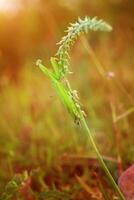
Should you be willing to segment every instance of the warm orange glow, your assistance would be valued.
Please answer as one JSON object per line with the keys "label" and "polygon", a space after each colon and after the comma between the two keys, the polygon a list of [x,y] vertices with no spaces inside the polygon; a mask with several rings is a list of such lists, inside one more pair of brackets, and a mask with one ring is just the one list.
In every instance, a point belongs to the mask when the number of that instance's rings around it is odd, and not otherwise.
{"label": "warm orange glow", "polygon": [[20,1],[12,0],[0,0],[0,12],[15,12],[21,9],[22,6]]}

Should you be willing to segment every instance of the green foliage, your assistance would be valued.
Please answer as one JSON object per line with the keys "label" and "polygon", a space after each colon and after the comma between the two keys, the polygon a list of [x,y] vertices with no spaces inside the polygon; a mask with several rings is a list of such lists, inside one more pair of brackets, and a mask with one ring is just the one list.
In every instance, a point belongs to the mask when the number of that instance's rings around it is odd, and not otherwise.
{"label": "green foliage", "polygon": [[5,190],[2,195],[1,194],[0,200],[8,200],[12,199],[13,196],[14,198],[15,193],[18,191],[25,180],[26,176],[25,178],[25,174],[23,175],[16,175],[11,179],[13,180],[10,180],[7,184],[5,188]]}

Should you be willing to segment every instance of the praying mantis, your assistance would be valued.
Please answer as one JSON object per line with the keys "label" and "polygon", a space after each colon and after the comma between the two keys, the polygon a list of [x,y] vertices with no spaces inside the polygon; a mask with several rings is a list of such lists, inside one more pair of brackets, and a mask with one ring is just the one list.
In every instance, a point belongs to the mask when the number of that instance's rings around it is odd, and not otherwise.
{"label": "praying mantis", "polygon": [[[51,57],[50,61],[53,68],[53,71],[50,70],[41,63],[41,60],[38,60],[36,64],[37,64],[44,74],[50,79],[55,90],[60,99],[60,100],[67,109],[73,118],[75,122],[83,127],[83,131],[87,134],[87,138],[95,151],[99,162],[103,169],[109,179],[110,182],[117,193],[120,200],[125,200],[124,196],[123,195],[111,174],[104,161],[94,141],[94,139],[85,119],[85,115],[80,105],[79,99],[75,90],[72,90],[70,85],[66,77],[65,76],[69,71],[68,67],[69,65],[69,55],[68,53],[71,47],[80,34],[85,33],[89,30],[96,31],[101,30],[99,31],[104,31],[108,32],[112,30],[112,28],[109,24],[102,20],[98,20],[96,17],[92,18],[88,17],[86,17],[82,20],[79,18],[77,22],[70,25],[67,30],[67,34],[64,36],[58,44],[60,45],[58,50],[56,54],[54,55],[57,57]],[[66,85],[62,83],[62,79],[65,81]]]}
{"label": "praying mantis", "polygon": [[80,120],[81,116],[85,113],[81,110],[78,100],[78,97],[75,90],[73,91],[70,86],[69,82],[66,80],[65,79],[66,84],[66,88],[61,82],[61,79],[62,75],[59,70],[58,62],[57,62],[56,58],[52,57],[51,58],[50,60],[53,68],[53,71],[49,70],[48,68],[43,65],[41,60],[37,60],[36,64],[46,76],[50,79],[55,90],[57,94],[60,99],[60,100],[64,105],[73,118],[75,123],[78,124],[80,124]]}

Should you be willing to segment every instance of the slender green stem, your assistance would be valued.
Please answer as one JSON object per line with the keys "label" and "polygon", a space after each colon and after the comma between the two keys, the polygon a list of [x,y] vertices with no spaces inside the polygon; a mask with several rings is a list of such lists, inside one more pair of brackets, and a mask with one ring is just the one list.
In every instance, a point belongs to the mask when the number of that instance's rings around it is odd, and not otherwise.
{"label": "slender green stem", "polygon": [[[51,61],[54,71],[53,73],[49,71],[46,67],[40,64],[40,62],[37,62],[37,64],[41,69],[44,73],[46,75],[50,78],[57,93],[60,99],[69,112],[72,116],[74,120],[79,120],[77,121],[82,123],[84,129],[87,134],[89,141],[91,144],[97,155],[99,161],[102,167],[109,179],[113,187],[116,191],[118,194],[120,200],[125,200],[122,193],[121,192],[104,162],[97,148],[92,135],[89,128],[88,127],[82,111],[81,108],[76,91],[72,90],[68,81],[65,77],[66,73],[69,72],[69,50],[76,40],[81,33],[85,33],[89,30],[97,31],[98,30],[102,31],[106,31],[108,32],[112,30],[112,27],[108,24],[102,20],[98,20],[94,18],[85,17],[84,20],[80,19],[75,23],[70,25],[70,27],[66,30],[67,34],[63,37],[59,43],[59,48],[56,54],[56,58],[52,58]],[[89,52],[92,56],[99,71],[103,76],[105,75],[105,71],[98,61],[97,59],[92,52],[93,51],[89,51]],[[61,77],[65,79],[67,83],[67,85],[65,88],[61,83]]]}
{"label": "slender green stem", "polygon": [[102,166],[103,169],[109,179],[110,182],[117,193],[120,200],[125,200],[125,199],[118,186],[112,176],[106,165],[103,160],[101,155],[100,154],[98,149],[97,148],[95,143],[91,132],[88,126],[84,117],[82,117],[81,121],[82,125],[85,130],[85,132],[86,132],[90,142],[93,148],[96,153],[101,166]]}

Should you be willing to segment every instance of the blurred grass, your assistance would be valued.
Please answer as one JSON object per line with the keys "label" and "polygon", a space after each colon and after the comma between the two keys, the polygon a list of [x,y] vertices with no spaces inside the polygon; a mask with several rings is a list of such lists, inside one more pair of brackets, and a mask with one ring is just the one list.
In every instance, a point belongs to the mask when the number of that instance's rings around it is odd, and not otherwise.
{"label": "blurred grass", "polygon": [[[87,154],[86,140],[77,126],[72,121],[58,100],[48,81],[42,74],[35,65],[36,58],[42,58],[47,66],[50,66],[49,57],[54,54],[56,48],[55,44],[63,34],[63,29],[65,29],[68,23],[79,16],[90,15],[97,15],[108,20],[112,23],[114,31],[109,34],[92,34],[86,37],[86,48],[81,38],[73,48],[71,58],[71,66],[74,73],[70,77],[73,87],[77,89],[85,111],[87,114],[88,123],[92,130],[95,130],[94,136],[97,140],[98,146],[103,155],[110,158],[114,158],[117,162],[116,166],[110,168],[117,179],[120,169],[119,164],[124,169],[130,164],[134,162],[134,147],[133,143],[134,139],[133,128],[134,117],[133,112],[125,116],[115,123],[113,117],[115,111],[118,117],[134,107],[133,63],[133,24],[130,19],[132,18],[131,7],[123,1],[119,4],[112,1],[108,3],[95,3],[95,1],[91,3],[79,1],[74,3],[78,4],[77,7],[70,7],[71,3],[64,4],[60,1],[55,3],[51,1],[47,3],[42,1],[40,7],[39,18],[35,18],[35,7],[34,13],[29,9],[30,15],[24,10],[20,15],[18,20],[4,25],[7,19],[2,19],[0,23],[5,27],[1,28],[2,32],[0,36],[0,69],[1,73],[0,84],[0,181],[0,192],[4,191],[5,184],[17,173],[21,173],[27,170],[32,179],[40,185],[41,190],[49,186],[58,181],[57,185],[63,185],[67,190],[71,191],[68,185],[74,182],[76,184],[72,190],[76,191],[79,184],[74,177],[77,172],[73,172],[73,167],[68,167],[65,171],[61,168],[62,164],[65,160],[60,158],[65,154],[70,155],[95,157],[92,150]],[[99,72],[96,65],[95,57],[100,64],[108,74],[107,76],[102,76]],[[90,172],[85,164],[84,180],[89,180],[94,182],[94,178],[90,177]],[[14,23],[15,30],[9,36],[9,31]],[[109,72],[114,72],[114,77],[109,76]],[[69,183],[70,175],[73,180]],[[34,179],[32,175],[37,173]],[[32,188],[35,193],[36,189]],[[72,173],[72,176],[67,173]],[[95,178],[96,182],[99,180]]]}

